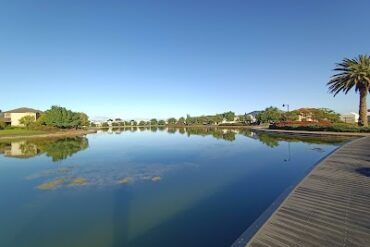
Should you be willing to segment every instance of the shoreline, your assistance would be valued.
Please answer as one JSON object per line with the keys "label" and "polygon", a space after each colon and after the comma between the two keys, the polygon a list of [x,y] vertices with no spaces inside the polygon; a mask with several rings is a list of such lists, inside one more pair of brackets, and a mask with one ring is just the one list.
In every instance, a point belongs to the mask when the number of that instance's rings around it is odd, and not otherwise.
{"label": "shoreline", "polygon": [[310,136],[322,137],[323,136],[334,136],[355,137],[361,137],[370,136],[370,133],[362,132],[340,132],[318,131],[313,131],[291,130],[269,129],[268,127],[256,126],[250,125],[252,126],[226,126],[208,125],[210,126],[204,125],[187,125],[183,126],[179,125],[158,125],[154,126],[125,126],[103,127],[95,127],[91,129],[97,130],[114,129],[137,128],[195,128],[199,128],[230,129],[248,129],[254,131],[258,133],[269,133],[289,135]]}
{"label": "shoreline", "polygon": [[61,131],[56,131],[48,133],[39,134],[21,135],[14,135],[4,136],[0,136],[0,140],[11,140],[20,139],[45,138],[64,137],[74,137],[81,136],[93,133],[96,133],[96,130],[88,129],[86,130],[68,130],[64,131],[60,130]]}
{"label": "shoreline", "polygon": [[16,139],[37,138],[60,137],[65,137],[78,136],[95,133],[99,130],[116,129],[141,128],[203,128],[207,129],[211,128],[218,129],[248,129],[258,133],[274,134],[278,134],[287,136],[318,137],[332,136],[345,137],[363,137],[370,136],[370,133],[344,132],[313,131],[287,130],[269,129],[264,127],[248,126],[222,126],[210,125],[212,126],[197,125],[189,126],[168,125],[164,126],[125,126],[103,127],[95,127],[84,130],[65,130],[53,131],[49,133],[36,134],[22,135],[18,135],[0,136],[0,140]]}
{"label": "shoreline", "polygon": [[[328,239],[347,239],[340,234],[345,234],[346,231],[336,231],[335,228],[345,228],[351,227],[358,229],[364,226],[357,225],[353,219],[354,215],[359,211],[363,212],[363,208],[367,208],[369,201],[363,193],[366,192],[366,182],[368,178],[360,175],[356,172],[357,169],[366,167],[370,170],[370,165],[367,161],[367,150],[370,143],[370,136],[358,138],[336,149],[332,152],[316,163],[298,183],[290,187],[278,197],[232,245],[232,247],[257,246],[269,246],[265,243],[274,243],[274,246],[284,246],[295,243],[299,240],[302,245],[316,241],[317,246],[339,246],[334,242],[327,243]],[[358,235],[356,241],[365,242],[370,240],[370,234],[363,234],[363,228],[354,233]],[[349,226],[339,219],[332,219],[328,220],[328,214],[346,217],[345,222],[351,221],[354,226]],[[332,200],[333,196],[339,198],[348,198],[344,201],[340,200],[334,204]],[[329,227],[331,231],[316,231],[312,229],[321,229],[323,227]],[[349,153],[354,153],[344,161],[343,163],[343,156]],[[357,199],[360,194],[363,199],[360,203]],[[343,212],[340,208],[345,208],[346,212],[353,212],[349,214]],[[370,209],[368,209],[366,215],[370,215]],[[352,202],[356,201],[355,206],[348,202]],[[279,239],[284,239],[284,243],[280,242]],[[298,228],[299,234],[295,233]],[[355,239],[350,239],[349,243]],[[369,221],[370,216],[367,216]],[[347,187],[351,184],[350,188]]]}
{"label": "shoreline", "polygon": [[250,129],[252,130],[258,133],[258,132],[282,134],[287,135],[298,135],[305,136],[303,135],[316,136],[338,136],[357,137],[363,137],[370,136],[370,133],[358,132],[339,132],[319,131],[313,131],[293,130],[286,130],[274,129],[262,128],[255,127]]}

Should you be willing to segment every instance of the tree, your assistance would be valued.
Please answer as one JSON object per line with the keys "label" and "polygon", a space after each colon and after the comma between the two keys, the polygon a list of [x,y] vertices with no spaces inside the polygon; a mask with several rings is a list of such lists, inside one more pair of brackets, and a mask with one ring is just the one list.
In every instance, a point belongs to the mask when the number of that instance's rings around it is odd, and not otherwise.
{"label": "tree", "polygon": [[86,114],[74,112],[63,107],[57,106],[52,106],[49,110],[45,111],[41,116],[38,121],[41,124],[54,127],[61,128],[77,128],[82,125],[82,123],[86,120],[85,117],[87,118]]}
{"label": "tree", "polygon": [[153,125],[157,125],[158,123],[157,119],[154,118],[150,120],[150,124]]}
{"label": "tree", "polygon": [[163,120],[159,120],[158,123],[158,125],[165,125],[167,123]]}
{"label": "tree", "polygon": [[6,123],[5,122],[0,120],[0,130],[5,128],[6,127]]}
{"label": "tree", "polygon": [[344,92],[346,95],[354,86],[357,93],[358,91],[360,95],[359,112],[359,118],[358,125],[361,126],[368,127],[367,110],[367,96],[370,90],[370,56],[366,55],[359,55],[358,57],[353,59],[345,58],[341,62],[336,64],[336,68],[333,70],[339,72],[333,75],[331,80],[327,84],[329,87],[329,92],[334,94],[334,98],[339,92]]}
{"label": "tree", "polygon": [[213,122],[217,124],[217,125],[223,121],[223,116],[220,114],[216,114],[213,118]]}
{"label": "tree", "polygon": [[90,123],[89,118],[90,117],[86,116],[88,115],[82,112],[80,112],[76,114],[79,114],[80,124],[82,126],[89,126]]}
{"label": "tree", "polygon": [[297,111],[290,111],[288,112],[284,112],[282,115],[283,120],[288,121],[297,121],[299,118],[299,112]]}
{"label": "tree", "polygon": [[186,119],[186,124],[189,125],[197,123],[196,122],[195,118],[191,117],[188,113]]}
{"label": "tree", "polygon": [[265,110],[260,112],[257,116],[257,118],[258,122],[263,123],[269,123],[278,121],[282,119],[282,111],[275,107],[271,107],[273,106],[266,108]]}
{"label": "tree", "polygon": [[337,113],[330,109],[326,108],[318,108],[320,109],[315,109],[315,111],[313,113],[313,118],[319,121],[324,120],[326,120],[332,122],[339,122],[340,118],[340,114]]}
{"label": "tree", "polygon": [[19,119],[19,123],[21,124],[27,128],[28,128],[34,124],[36,120],[34,116],[28,115],[25,116]]}
{"label": "tree", "polygon": [[234,121],[235,115],[235,113],[231,111],[227,112],[226,111],[223,115],[224,118],[228,121]]}
{"label": "tree", "polygon": [[176,124],[177,120],[174,118],[170,118],[167,120],[168,124],[172,125]]}
{"label": "tree", "polygon": [[117,122],[112,122],[112,126],[115,127],[119,127],[119,123]]}
{"label": "tree", "polygon": [[184,117],[180,117],[177,122],[177,124],[182,125],[184,125],[186,121]]}
{"label": "tree", "polygon": [[139,126],[145,126],[146,124],[146,122],[144,121],[140,121],[139,124]]}

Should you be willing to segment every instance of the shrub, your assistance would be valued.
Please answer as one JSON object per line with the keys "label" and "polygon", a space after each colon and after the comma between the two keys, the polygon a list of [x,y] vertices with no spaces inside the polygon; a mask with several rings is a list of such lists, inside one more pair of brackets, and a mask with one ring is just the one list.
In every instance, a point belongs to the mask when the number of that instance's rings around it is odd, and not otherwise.
{"label": "shrub", "polygon": [[0,130],[4,129],[6,127],[6,123],[4,121],[0,121]]}
{"label": "shrub", "polygon": [[271,129],[295,130],[316,131],[320,131],[343,132],[370,132],[370,128],[360,127],[356,127],[358,126],[354,124],[342,123],[331,123],[327,121],[313,122],[307,122],[287,121],[283,121],[285,122],[280,122],[272,124],[268,127]]}

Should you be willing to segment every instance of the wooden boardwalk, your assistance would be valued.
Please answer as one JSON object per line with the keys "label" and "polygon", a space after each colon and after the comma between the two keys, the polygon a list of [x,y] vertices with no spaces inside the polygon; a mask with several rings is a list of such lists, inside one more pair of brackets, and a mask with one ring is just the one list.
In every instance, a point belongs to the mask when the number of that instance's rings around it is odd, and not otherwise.
{"label": "wooden boardwalk", "polygon": [[[370,247],[370,174],[366,174],[370,167],[370,137],[363,137],[343,146],[330,155],[314,168],[311,172],[290,194],[274,213],[253,237],[246,246],[260,247],[305,246],[322,246],[326,247],[339,246],[357,246]],[[364,167],[365,174],[361,174],[357,171]]]}

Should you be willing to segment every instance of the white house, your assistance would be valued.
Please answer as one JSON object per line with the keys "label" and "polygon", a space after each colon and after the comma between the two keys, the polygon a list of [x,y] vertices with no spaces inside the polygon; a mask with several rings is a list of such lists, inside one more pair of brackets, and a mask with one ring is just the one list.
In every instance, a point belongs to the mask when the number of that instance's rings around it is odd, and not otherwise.
{"label": "white house", "polygon": [[346,123],[358,123],[359,118],[359,114],[353,112],[349,112],[351,113],[341,115],[341,120]]}

